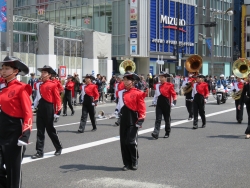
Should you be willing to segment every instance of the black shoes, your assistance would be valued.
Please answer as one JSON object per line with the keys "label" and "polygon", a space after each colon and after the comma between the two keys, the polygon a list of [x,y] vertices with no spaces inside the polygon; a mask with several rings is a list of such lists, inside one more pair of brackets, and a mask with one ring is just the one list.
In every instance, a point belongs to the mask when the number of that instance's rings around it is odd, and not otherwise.
{"label": "black shoes", "polygon": [[43,154],[41,153],[37,153],[31,156],[32,159],[43,158]]}
{"label": "black shoes", "polygon": [[138,169],[138,165],[136,164],[132,164],[131,170],[132,169],[133,170],[137,170]]}
{"label": "black shoes", "polygon": [[58,148],[54,154],[56,156],[57,156],[61,155],[62,149],[61,147],[59,150]]}
{"label": "black shoes", "polygon": [[192,120],[194,118],[190,117],[189,116],[188,120]]}
{"label": "black shoes", "polygon": [[96,128],[94,128],[90,131],[94,132],[98,129]]}
{"label": "black shoes", "polygon": [[71,116],[73,116],[75,112],[74,109],[71,114]]}
{"label": "black shoes", "polygon": [[63,116],[67,116],[67,114],[63,114]]}
{"label": "black shoes", "polygon": [[84,133],[83,129],[78,129],[79,134],[80,133]]}
{"label": "black shoes", "polygon": [[206,124],[202,124],[202,128],[205,128],[206,126]]}
{"label": "black shoes", "polygon": [[128,171],[129,169],[129,167],[127,166],[125,166],[121,169],[124,171]]}
{"label": "black shoes", "polygon": [[165,133],[164,137],[162,138],[169,138],[169,133]]}
{"label": "black shoes", "polygon": [[237,120],[238,123],[241,124],[242,120]]}
{"label": "black shoes", "polygon": [[158,135],[157,135],[154,133],[151,134],[153,138],[158,139]]}
{"label": "black shoes", "polygon": [[59,118],[54,118],[54,122],[58,122]]}
{"label": "black shoes", "polygon": [[193,129],[198,129],[198,125],[193,125]]}

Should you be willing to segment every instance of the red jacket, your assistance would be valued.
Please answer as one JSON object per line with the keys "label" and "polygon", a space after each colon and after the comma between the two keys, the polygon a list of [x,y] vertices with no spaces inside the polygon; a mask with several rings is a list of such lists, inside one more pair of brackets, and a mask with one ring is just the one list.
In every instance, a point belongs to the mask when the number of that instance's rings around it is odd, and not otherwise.
{"label": "red jacket", "polygon": [[204,98],[207,98],[209,94],[208,88],[208,84],[205,82],[200,82],[202,83],[197,83],[196,88],[197,93],[198,93],[204,96]]}
{"label": "red jacket", "polygon": [[99,97],[99,93],[97,87],[98,86],[92,83],[88,84],[87,84],[84,89],[85,90],[85,94],[89,95],[87,96],[93,97],[93,101],[98,101]]}
{"label": "red jacket", "polygon": [[48,102],[53,103],[55,108],[55,113],[56,115],[61,108],[61,100],[57,86],[53,81],[49,80],[48,80],[44,82],[40,85],[40,93],[42,98]]}
{"label": "red jacket", "polygon": [[[127,91],[125,90],[120,92],[123,92],[123,98],[118,100],[123,100],[124,105],[126,105],[130,110],[138,112],[138,119],[137,124],[141,125],[144,120],[146,116],[146,107],[144,99],[145,97],[145,93],[135,88],[132,88]],[[122,107],[123,106],[118,107],[121,109]]]}
{"label": "red jacket", "polygon": [[115,95],[117,99],[118,96],[118,92],[124,89],[125,89],[125,87],[124,82],[120,81],[122,82],[117,83],[117,89]]}
{"label": "red jacket", "polygon": [[53,80],[53,81],[56,85],[58,89],[59,93],[63,92],[64,89],[60,81],[56,79]]}
{"label": "red jacket", "polygon": [[23,120],[22,128],[22,132],[24,132],[29,129],[31,133],[32,125],[32,120],[33,114],[31,108],[31,103],[30,96],[32,92],[32,89],[30,85],[20,82],[16,79],[15,79],[8,83],[6,88],[5,88],[0,91],[0,102],[1,110],[6,114],[12,117],[17,118],[22,118]]}
{"label": "red jacket", "polygon": [[162,84],[160,84],[159,88],[161,95],[162,95],[167,98],[170,100],[168,101],[172,101],[172,99],[173,97],[173,100],[177,100],[177,96],[175,91],[174,89],[174,85],[172,83],[166,82]]}

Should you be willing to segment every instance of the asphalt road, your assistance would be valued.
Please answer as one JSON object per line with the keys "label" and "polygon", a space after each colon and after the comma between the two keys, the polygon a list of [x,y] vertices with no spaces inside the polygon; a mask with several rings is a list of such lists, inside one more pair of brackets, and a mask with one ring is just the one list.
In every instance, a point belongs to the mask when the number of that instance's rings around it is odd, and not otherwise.
{"label": "asphalt road", "polygon": [[[147,107],[147,113],[146,120],[139,132],[139,167],[137,171],[130,170],[125,172],[121,170],[123,166],[120,149],[119,140],[119,127],[112,126],[116,120],[112,119],[98,120],[97,132],[91,132],[92,127],[90,123],[86,126],[86,132],[82,134],[77,133],[81,112],[81,107],[76,107],[76,112],[74,116],[61,117],[58,123],[55,124],[64,148],[62,156],[55,157],[53,154],[55,150],[48,136],[46,134],[45,151],[45,155],[43,159],[39,160],[31,160],[29,156],[35,153],[36,131],[35,121],[30,141],[32,144],[28,145],[22,167],[23,175],[23,187],[28,188],[44,187],[47,188],[60,188],[64,187],[68,188],[95,187],[110,187],[114,188],[121,187],[153,188],[164,187],[199,188],[204,187],[226,187],[231,188],[240,187],[249,187],[250,183],[250,175],[249,171],[250,167],[250,152],[249,148],[250,140],[244,139],[244,133],[247,126],[247,116],[245,110],[242,124],[236,124],[234,101],[230,98],[226,104],[217,105],[212,95],[206,105],[207,127],[194,130],[192,128],[192,122],[187,121],[188,116],[184,101],[184,96],[178,97],[177,106],[173,107],[171,115],[172,119],[172,130],[169,138],[164,139],[164,128],[160,133],[160,139],[154,140],[151,135],[154,126],[155,114],[153,107]],[[97,111],[103,110],[107,113],[113,112],[116,105],[108,103],[97,107]],[[147,98],[146,101],[147,106],[151,105],[151,100]],[[201,127],[201,120],[199,120],[199,127]],[[164,126],[164,121],[162,121],[162,129]]]}

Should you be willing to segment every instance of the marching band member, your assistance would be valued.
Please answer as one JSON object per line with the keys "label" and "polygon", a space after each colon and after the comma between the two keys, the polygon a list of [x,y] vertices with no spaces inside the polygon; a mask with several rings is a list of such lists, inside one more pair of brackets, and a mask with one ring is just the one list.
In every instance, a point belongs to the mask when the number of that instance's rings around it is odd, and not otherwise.
{"label": "marching band member", "polygon": [[193,84],[195,80],[195,79],[191,77],[194,75],[190,74],[189,73],[189,77],[186,77],[182,84],[182,89],[183,89],[186,100],[186,107],[189,114],[188,120],[192,120],[193,118],[193,111],[192,94],[192,90]]}
{"label": "marching band member", "polygon": [[162,116],[164,117],[165,123],[165,133],[164,138],[168,138],[170,134],[171,130],[171,106],[177,105],[176,104],[177,96],[172,83],[167,82],[167,78],[171,77],[170,76],[170,75],[164,72],[160,72],[159,77],[160,83],[156,84],[156,88],[153,103],[156,107],[156,114],[155,127],[153,133],[151,134],[153,138],[158,139],[159,134],[161,125]]}
{"label": "marching band member", "polygon": [[137,170],[138,166],[138,152],[137,148],[138,142],[137,143],[138,137],[138,128],[142,126],[145,118],[146,110],[144,98],[145,98],[145,93],[135,88],[134,86],[136,79],[138,82],[140,78],[134,73],[126,72],[124,75],[124,81],[125,89],[118,92],[118,108],[120,115],[120,141],[122,157],[124,166],[122,170],[126,171],[130,168],[133,170]]}
{"label": "marching band member", "polygon": [[36,109],[37,109],[38,104],[41,97],[40,92],[40,86],[42,83],[42,81],[41,76],[38,80],[38,82],[36,82],[34,88],[35,86],[36,94],[36,99],[35,97],[33,108]]}
{"label": "marching band member", "polygon": [[[115,100],[118,106],[118,92],[124,89],[125,88],[123,80],[123,75],[119,75],[118,77],[117,75],[117,83],[115,85]],[[116,106],[115,112],[114,114],[118,117],[116,122],[115,123],[116,126],[119,126],[120,124],[120,118],[118,113],[118,109]]]}
{"label": "marching band member", "polygon": [[[51,75],[56,74],[54,70],[49,66],[46,65],[42,68],[38,68],[38,71],[42,72],[41,73],[42,82],[43,82],[40,86],[40,90],[41,98],[37,107],[38,108],[37,113],[37,118],[36,122],[37,126],[37,138],[36,147],[37,153],[30,157],[33,159],[40,158],[44,157],[43,156],[44,150],[45,130],[45,128],[56,150],[54,154],[55,156],[61,155],[62,150],[62,146],[59,140],[56,129],[54,127],[54,118],[55,116],[61,108],[61,101],[60,97],[59,92],[56,85],[53,81],[50,80]],[[54,107],[56,107],[55,109],[54,111]]]}
{"label": "marching band member", "polygon": [[65,93],[63,99],[63,116],[67,116],[67,102],[69,107],[70,108],[72,113],[71,112],[71,116],[73,116],[75,112],[72,105],[72,93],[74,90],[74,82],[72,80],[73,76],[72,75],[68,75],[67,78],[67,82],[65,86]]}
{"label": "marching band member", "polygon": [[193,110],[194,114],[193,125],[193,129],[197,129],[198,127],[198,112],[201,117],[202,121],[202,128],[205,128],[206,126],[205,108],[205,104],[207,101],[209,93],[208,88],[208,84],[205,82],[204,81],[205,76],[201,75],[197,75],[196,78],[196,82],[193,87],[192,93],[193,101]]}
{"label": "marching band member", "polygon": [[[51,79],[56,85],[59,92],[60,97],[64,89],[61,83],[57,78],[58,78],[58,75],[53,75],[52,74]],[[55,115],[54,122],[58,122],[61,112],[61,108],[56,115],[55,113]],[[53,108],[56,109],[56,107]]]}
{"label": "marching band member", "polygon": [[32,115],[30,95],[32,94],[32,89],[30,85],[20,82],[15,78],[18,74],[23,76],[29,73],[29,68],[19,59],[8,55],[0,65],[2,68],[2,75],[6,82],[6,87],[1,89],[0,94],[0,104],[1,108],[0,117],[0,145],[2,152],[7,174],[7,188],[17,188],[21,187],[21,166],[22,156],[25,150],[25,146],[29,143],[29,139],[32,127]]}
{"label": "marching band member", "polygon": [[[241,78],[237,77],[237,81],[233,83],[233,84],[230,91],[232,91],[235,93],[232,96],[232,98],[234,98],[233,96],[238,93],[240,96],[240,91],[241,93],[244,86],[244,83]],[[238,111],[238,106],[240,103],[240,97],[239,99],[235,99],[236,115],[236,119],[238,123],[241,123],[243,119],[243,112],[244,108],[242,108],[239,110]]]}
{"label": "marching band member", "polygon": [[250,80],[250,74],[248,74],[247,78],[247,82],[249,82],[243,86],[243,88],[240,100],[240,104],[238,106],[238,110],[240,110],[244,108],[244,103],[246,104],[246,108],[248,116],[248,126],[245,132],[246,136],[245,138],[248,139],[250,138],[250,88],[249,84]]}
{"label": "marching band member", "polygon": [[80,133],[84,133],[85,128],[87,120],[88,115],[89,113],[90,118],[93,128],[91,131],[95,131],[97,130],[96,123],[96,119],[95,115],[96,111],[96,107],[98,102],[99,97],[99,93],[96,85],[92,83],[92,80],[96,79],[90,74],[87,74],[85,77],[85,84],[87,84],[82,87],[82,102],[83,100],[82,107],[82,112],[80,124],[78,131]]}

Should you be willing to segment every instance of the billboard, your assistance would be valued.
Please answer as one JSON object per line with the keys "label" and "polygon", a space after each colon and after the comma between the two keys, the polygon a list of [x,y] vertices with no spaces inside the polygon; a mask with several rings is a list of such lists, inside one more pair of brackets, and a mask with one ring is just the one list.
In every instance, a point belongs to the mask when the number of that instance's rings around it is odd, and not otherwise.
{"label": "billboard", "polygon": [[0,0],[0,9],[1,7],[0,12],[1,10],[0,15],[1,19],[0,20],[0,32],[6,32],[7,30],[7,1],[5,0]]}
{"label": "billboard", "polygon": [[[155,0],[150,2],[150,52],[169,52],[173,53],[174,48],[177,43],[177,29],[179,30],[179,39],[180,46],[182,46],[185,54],[194,54],[195,26],[186,26],[189,25],[195,24],[195,6],[189,4],[181,3],[179,5],[179,11],[177,8],[179,2],[175,1],[167,0]],[[180,25],[179,29],[177,27],[178,18],[177,20],[178,10],[180,15],[179,20],[179,25]],[[180,51],[181,53],[181,48]]]}

